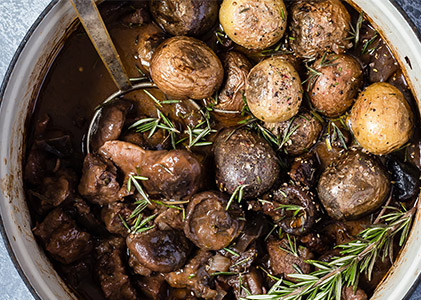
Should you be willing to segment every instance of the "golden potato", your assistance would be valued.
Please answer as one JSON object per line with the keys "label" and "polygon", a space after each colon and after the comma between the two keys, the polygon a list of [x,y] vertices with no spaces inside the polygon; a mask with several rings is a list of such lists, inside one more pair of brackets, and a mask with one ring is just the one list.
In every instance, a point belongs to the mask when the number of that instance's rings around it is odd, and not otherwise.
{"label": "golden potato", "polygon": [[303,94],[301,82],[299,75],[291,64],[282,58],[276,57],[272,57],[261,62],[252,68],[247,78],[246,89],[245,93],[248,105],[253,115],[259,119],[266,122],[282,122],[287,120],[297,114],[302,101]]}
{"label": "golden potato", "polygon": [[219,15],[220,22],[226,34],[237,44],[250,49],[264,49],[277,43],[282,37],[286,29],[287,13],[283,0],[224,0],[220,8]]}
{"label": "golden potato", "polygon": [[412,133],[413,125],[413,115],[409,106],[402,93],[395,87],[387,83],[374,83],[365,89],[359,96],[352,109],[350,120],[353,133],[358,143],[365,149],[373,154],[382,155],[387,154],[403,146],[409,139]]}

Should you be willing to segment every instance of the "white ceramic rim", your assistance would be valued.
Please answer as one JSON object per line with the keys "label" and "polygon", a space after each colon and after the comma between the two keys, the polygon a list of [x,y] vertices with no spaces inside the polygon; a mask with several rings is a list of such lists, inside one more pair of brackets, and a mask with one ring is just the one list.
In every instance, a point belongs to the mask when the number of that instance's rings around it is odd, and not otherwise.
{"label": "white ceramic rim", "polygon": [[[24,129],[27,115],[22,115],[20,111],[25,111],[25,105],[30,105],[29,100],[24,103],[18,100],[29,96],[22,89],[32,77],[24,70],[33,70],[36,63],[27,59],[28,51],[34,47],[41,49],[43,45],[38,42],[45,32],[52,31],[56,25],[67,21],[55,13],[68,10],[68,0],[53,0],[46,8],[29,30],[14,56],[5,75],[0,91],[0,134],[2,141],[0,148],[0,187],[1,191],[0,200],[0,230],[10,256],[15,266],[28,288],[36,299],[77,299],[56,273],[35,241],[32,235],[28,209],[13,207],[13,199],[24,197],[22,186],[22,176],[21,155],[24,146]],[[420,58],[421,43],[415,27],[406,15],[394,1],[372,0],[356,0],[358,6],[366,12],[374,12],[370,16],[374,24],[380,25],[383,31],[381,35],[388,40],[401,64],[407,71],[407,77],[410,79],[414,94],[421,100],[421,67]],[[417,285],[421,270],[421,246],[418,240],[421,229],[421,211],[419,209],[409,239],[400,256],[385,279],[373,295],[372,300],[391,299],[409,298],[411,294]],[[403,39],[407,42],[404,48],[400,43]],[[66,16],[68,21],[74,17]],[[48,22],[43,22],[46,18],[50,18]],[[401,45],[397,49],[394,45]],[[35,262],[42,262],[46,264],[40,264]],[[14,99],[8,101],[3,99]]]}

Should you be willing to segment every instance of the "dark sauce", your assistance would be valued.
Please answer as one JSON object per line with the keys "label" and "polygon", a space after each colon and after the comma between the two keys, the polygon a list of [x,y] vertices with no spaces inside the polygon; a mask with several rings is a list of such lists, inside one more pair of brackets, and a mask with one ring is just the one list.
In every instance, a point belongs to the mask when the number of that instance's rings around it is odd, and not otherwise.
{"label": "dark sauce", "polygon": [[[69,36],[46,76],[34,105],[34,109],[29,122],[27,141],[28,149],[33,145],[35,131],[42,119],[48,114],[50,120],[48,127],[50,131],[61,131],[69,135],[73,151],[71,156],[64,159],[62,163],[66,164],[74,169],[79,177],[81,173],[82,165],[85,154],[85,143],[88,126],[96,107],[117,89],[103,64],[82,27],[78,26],[74,32]],[[133,6],[140,7],[145,6],[146,1],[134,1],[130,3],[126,1],[107,1],[101,5],[101,11],[111,35],[130,77],[137,77],[142,76],[139,72],[140,64],[135,55],[137,35],[136,27],[124,19],[133,12]],[[63,265],[52,260],[57,270],[69,286],[83,299],[105,299],[93,272],[94,257],[89,256],[80,262],[69,265]],[[411,92],[398,66],[393,75],[385,80],[398,87],[403,93],[410,104],[415,116],[415,126],[416,130],[409,143],[417,144],[420,138],[418,129],[420,120],[417,106]],[[218,54],[234,48],[232,44],[220,45],[212,31],[202,38]],[[361,46],[350,50],[349,54],[356,56],[364,63],[365,78],[369,78],[371,54],[361,55]],[[31,201],[31,197],[28,192],[29,203],[34,224],[41,221],[45,215],[37,212],[36,203]],[[361,30],[362,37],[369,39],[375,35],[375,30],[365,21]],[[255,62],[263,58],[257,54],[235,47],[235,49],[249,56],[250,60]],[[350,11],[354,25],[360,14],[347,4],[348,11]],[[406,158],[407,150],[403,149],[394,154]],[[99,208],[92,207],[93,213],[99,216]],[[383,43],[379,35],[375,42]],[[368,86],[371,82],[366,81],[364,86]],[[31,184],[26,184],[29,191]]]}

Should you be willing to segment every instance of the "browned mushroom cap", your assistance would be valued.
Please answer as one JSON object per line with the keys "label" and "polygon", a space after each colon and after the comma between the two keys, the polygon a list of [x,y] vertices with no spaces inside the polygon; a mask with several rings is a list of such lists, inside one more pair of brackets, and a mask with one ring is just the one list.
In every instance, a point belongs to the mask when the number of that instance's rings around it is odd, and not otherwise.
{"label": "browned mushroom cap", "polygon": [[310,192],[299,186],[284,186],[273,192],[267,200],[263,200],[263,210],[265,214],[270,216],[274,221],[279,224],[283,231],[289,234],[300,235],[304,234],[310,231],[315,221],[316,209]]}
{"label": "browned mushroom cap", "polygon": [[298,111],[302,101],[302,87],[299,75],[291,64],[287,61],[280,57],[273,57],[265,60],[256,65],[249,73],[246,86],[246,96],[248,105],[254,116],[263,121],[268,122],[281,122],[289,119],[295,115]]}
{"label": "browned mushroom cap", "polygon": [[222,82],[224,74],[222,65],[219,59],[213,51],[202,41],[190,37],[178,36],[169,39],[162,43],[155,51],[151,60],[150,73],[155,84],[166,94],[179,99],[184,99],[188,98],[195,99],[201,99],[209,97],[218,89]]}
{"label": "browned mushroom cap", "polygon": [[191,248],[187,240],[182,233],[174,230],[149,230],[147,232],[129,235],[126,240],[127,247],[130,251],[141,264],[150,270],[164,273],[173,271],[183,266],[186,261]]}
{"label": "browned mushroom cap", "polygon": [[216,172],[216,181],[219,188],[227,193],[232,194],[239,186],[243,185],[244,198],[252,198],[260,195],[269,190],[279,177],[280,168],[278,162],[275,151],[271,147],[264,139],[255,133],[246,129],[226,129],[219,134],[214,143],[214,149]]}
{"label": "browned mushroom cap", "polygon": [[237,203],[231,203],[228,210],[226,209],[228,204],[228,197],[220,192],[204,192],[194,196],[187,208],[187,215],[185,221],[184,231],[186,235],[194,244],[203,249],[214,250],[218,250],[227,246],[239,235],[245,224],[243,220],[244,216],[244,212],[239,207]]}
{"label": "browned mushroom cap", "polygon": [[225,82],[219,93],[217,103],[214,107],[214,115],[216,119],[224,124],[224,126],[234,126],[245,117],[240,115],[245,104],[243,100],[243,96],[245,92],[245,87],[248,73],[252,67],[252,65],[244,55],[237,52],[232,51],[227,53],[223,58],[224,69],[225,73]]}
{"label": "browned mushroom cap", "polygon": [[228,36],[236,43],[244,47],[252,49],[264,49],[273,45],[281,39],[286,29],[287,13],[283,0],[224,0],[221,6],[219,14],[220,22]]}
{"label": "browned mushroom cap", "polygon": [[150,10],[157,23],[165,29],[165,31],[173,35],[191,35],[196,36],[205,33],[213,26],[217,19],[218,11],[218,2],[214,0],[152,0],[150,3]]}
{"label": "browned mushroom cap", "polygon": [[163,42],[165,37],[164,33],[158,26],[153,23],[144,24],[139,28],[137,42],[137,55],[140,62],[142,71],[149,73],[149,69],[152,56],[157,47]]}
{"label": "browned mushroom cap", "polygon": [[388,194],[390,189],[390,183],[386,172],[381,164],[376,160],[370,156],[361,152],[351,150],[337,159],[333,164],[325,169],[320,178],[317,189],[319,198],[329,215],[333,218],[338,219],[357,219],[370,213],[381,206]]}
{"label": "browned mushroom cap", "polygon": [[[310,100],[314,107],[322,114],[329,117],[335,117],[344,113],[352,104],[360,86],[361,86],[363,74],[361,65],[356,59],[348,55],[335,55],[329,55],[318,60],[313,65],[313,69],[320,73],[312,86],[309,86],[310,90]],[[309,80],[307,84],[311,85],[313,81]]]}
{"label": "browned mushroom cap", "polygon": [[292,32],[292,41],[291,45],[297,55],[301,57],[311,58],[323,55],[327,51],[333,51],[336,53],[344,53],[352,44],[346,39],[349,34],[351,19],[350,15],[344,5],[338,0],[301,0],[294,2],[291,10],[292,20],[291,24]]}

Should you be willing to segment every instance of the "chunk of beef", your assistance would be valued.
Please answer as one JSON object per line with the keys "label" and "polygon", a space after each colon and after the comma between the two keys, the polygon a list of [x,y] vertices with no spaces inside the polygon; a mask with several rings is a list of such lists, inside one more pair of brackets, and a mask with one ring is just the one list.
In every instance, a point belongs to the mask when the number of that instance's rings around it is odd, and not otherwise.
{"label": "chunk of beef", "polygon": [[39,238],[47,250],[52,256],[52,257],[60,262],[67,264],[77,261],[92,251],[93,245],[90,234],[79,229],[73,220],[64,212],[59,208],[57,208],[49,213],[41,224],[38,224],[33,230],[34,234]]}
{"label": "chunk of beef", "polygon": [[314,258],[313,254],[306,248],[302,246],[297,246],[297,252],[293,254],[287,239],[278,240],[276,239],[269,239],[267,243],[267,249],[269,256],[269,261],[271,270],[273,271],[275,275],[282,275],[289,280],[293,281],[294,280],[287,275],[297,273],[297,270],[293,267],[297,267],[305,274],[310,273],[312,268],[309,264],[305,263],[305,261]]}
{"label": "chunk of beef", "polygon": [[48,170],[48,156],[46,152],[33,146],[30,151],[27,157],[24,169],[24,181],[30,184],[35,185],[41,184],[43,179],[46,175]]}
{"label": "chunk of beef", "polygon": [[149,276],[152,274],[152,271],[140,263],[131,251],[129,251],[129,258],[128,262],[129,266],[133,269],[134,273],[144,276],[148,277]]}
{"label": "chunk of beef", "polygon": [[[237,275],[229,276],[226,280],[227,284],[233,288],[234,296],[235,294],[236,299],[239,299],[247,297],[249,291],[253,295],[258,295],[263,293],[263,278],[261,272],[254,267],[252,267],[249,271],[243,275]],[[241,287],[240,285],[241,282]]]}
{"label": "chunk of beef", "polygon": [[183,230],[184,226],[183,215],[182,211],[174,208],[168,208],[162,212],[155,218],[154,222],[158,227],[158,228],[162,230],[169,229]]}
{"label": "chunk of beef", "polygon": [[341,300],[367,300],[368,298],[366,294],[363,289],[358,288],[354,293],[354,289],[351,285],[350,287],[344,287],[342,290]]}
{"label": "chunk of beef", "polygon": [[130,281],[123,262],[124,253],[126,249],[124,239],[119,237],[114,237],[109,239],[100,241],[95,248],[96,258],[96,270],[101,287],[106,298],[112,300],[129,300],[137,299],[137,294]]}
{"label": "chunk of beef", "polygon": [[101,213],[101,219],[105,224],[106,228],[110,233],[119,235],[125,238],[128,234],[128,231],[124,224],[122,220],[128,220],[133,211],[128,204],[118,202],[116,203],[111,203],[103,207]]}
{"label": "chunk of beef", "polygon": [[219,293],[216,290],[211,288],[210,286],[212,278],[211,277],[206,270],[206,265],[208,261],[212,256],[211,252],[203,250],[199,250],[196,255],[192,258],[190,260],[182,269],[166,274],[165,277],[169,285],[172,287],[180,289],[181,288],[188,288],[194,293],[196,297],[207,299],[215,299]]}
{"label": "chunk of beef", "polygon": [[115,202],[121,199],[119,194],[120,186],[117,180],[117,168],[110,162],[105,160],[99,156],[92,154],[88,154],[84,159],[82,175],[78,188],[81,195],[94,203],[102,205],[105,204]]}
{"label": "chunk of beef", "polygon": [[100,115],[98,119],[98,123],[93,132],[91,140],[91,146],[93,151],[98,150],[105,142],[118,139],[121,133],[123,126],[125,122],[127,113],[131,106],[131,103],[125,100],[119,100],[115,100],[109,104],[105,105],[102,109]]}
{"label": "chunk of beef", "polygon": [[165,280],[165,277],[161,274],[156,274],[151,276],[145,277],[136,277],[135,283],[148,299],[156,300],[167,299],[166,296],[167,288],[168,286]]}

